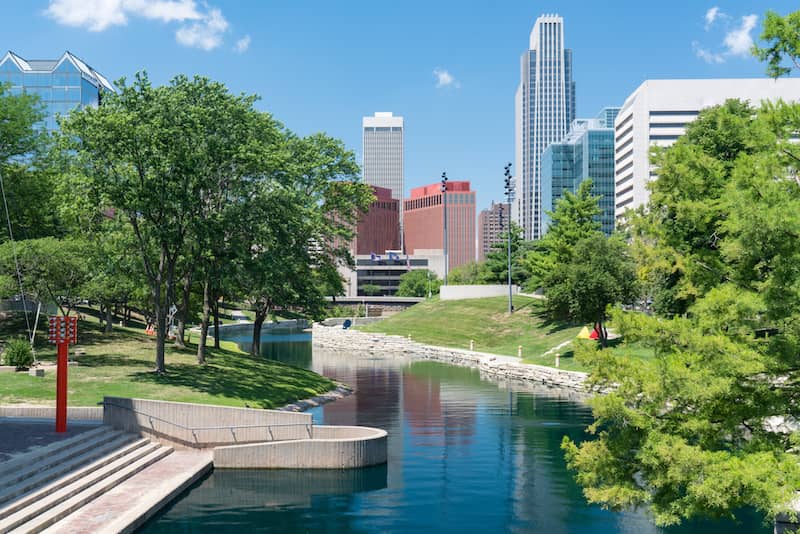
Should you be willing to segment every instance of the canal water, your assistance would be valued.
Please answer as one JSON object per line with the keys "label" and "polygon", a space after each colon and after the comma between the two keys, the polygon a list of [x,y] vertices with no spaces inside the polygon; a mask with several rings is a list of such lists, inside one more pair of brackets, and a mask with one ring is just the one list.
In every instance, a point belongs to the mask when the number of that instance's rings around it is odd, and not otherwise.
{"label": "canal water", "polygon": [[[309,334],[264,336],[263,355],[312,370],[355,387],[356,394],[312,410],[316,424],[380,426],[389,432],[387,465],[359,470],[217,470],[198,483],[141,530],[148,533],[343,532],[500,532],[670,534],[772,533],[757,515],[745,513],[736,521],[700,522],[667,529],[656,529],[644,511],[618,513],[587,505],[566,467],[560,445],[563,436],[585,440],[584,428],[591,422],[591,411],[570,393],[544,389],[534,390],[530,385],[494,383],[473,370],[431,362],[417,362],[390,355],[374,357],[312,349]],[[231,340],[247,344],[247,336],[230,335]]]}

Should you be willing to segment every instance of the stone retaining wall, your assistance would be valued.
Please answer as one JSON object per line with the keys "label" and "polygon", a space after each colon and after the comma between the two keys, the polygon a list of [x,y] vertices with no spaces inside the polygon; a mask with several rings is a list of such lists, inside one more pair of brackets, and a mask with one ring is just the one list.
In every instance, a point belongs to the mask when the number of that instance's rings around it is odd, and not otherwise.
{"label": "stone retaining wall", "polygon": [[387,459],[387,432],[381,429],[366,427],[340,426],[313,426],[313,439],[218,447],[214,449],[214,468],[303,468],[326,469],[346,469],[364,467],[386,463]]}
{"label": "stone retaining wall", "polygon": [[365,351],[373,355],[394,356],[403,356],[419,359],[432,360],[450,364],[475,368],[490,376],[505,380],[523,381],[551,387],[568,388],[582,392],[586,392],[584,383],[588,375],[582,372],[567,371],[545,366],[522,363],[518,358],[465,350],[421,344],[400,336],[394,336],[328,327],[315,323],[313,327],[312,340],[313,344],[323,348],[339,351]]}

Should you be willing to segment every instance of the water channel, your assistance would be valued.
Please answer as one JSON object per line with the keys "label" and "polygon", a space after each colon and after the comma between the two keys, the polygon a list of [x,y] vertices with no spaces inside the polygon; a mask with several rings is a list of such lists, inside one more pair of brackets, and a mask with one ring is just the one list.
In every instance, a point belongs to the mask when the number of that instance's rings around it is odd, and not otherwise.
{"label": "water channel", "polygon": [[[566,467],[559,447],[564,434],[576,439],[586,438],[583,429],[592,421],[589,409],[567,392],[535,390],[529,385],[494,383],[473,370],[442,364],[398,358],[336,353],[311,348],[310,333],[264,335],[263,355],[294,365],[305,367],[355,387],[356,394],[312,410],[316,423],[375,426],[389,431],[389,462],[383,467],[343,471],[255,470],[217,470],[193,487],[141,530],[148,533],[343,532],[461,532],[627,533],[711,534],[737,532],[750,533],[773,532],[757,515],[744,513],[737,521],[704,521],[667,529],[654,528],[645,511],[618,513],[587,505]],[[240,344],[247,344],[247,335],[227,336]]]}

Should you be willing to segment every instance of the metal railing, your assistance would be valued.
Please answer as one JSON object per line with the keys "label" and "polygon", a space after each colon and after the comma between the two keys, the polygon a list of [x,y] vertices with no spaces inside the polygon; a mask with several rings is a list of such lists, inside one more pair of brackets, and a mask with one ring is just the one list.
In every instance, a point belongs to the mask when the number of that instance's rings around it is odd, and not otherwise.
{"label": "metal railing", "polygon": [[[313,436],[312,431],[313,423],[280,423],[249,425],[230,425],[210,426],[194,427],[188,426],[137,410],[131,407],[104,401],[96,403],[104,407],[109,406],[127,410],[141,416],[147,417],[151,428],[155,432],[157,431],[153,423],[154,420],[191,432],[196,444],[200,442],[197,436],[197,431],[220,430],[229,429],[235,442],[237,440],[236,429],[266,428],[270,442],[275,440],[272,428],[304,426],[310,440]],[[300,438],[290,438],[293,439],[302,439]]]}

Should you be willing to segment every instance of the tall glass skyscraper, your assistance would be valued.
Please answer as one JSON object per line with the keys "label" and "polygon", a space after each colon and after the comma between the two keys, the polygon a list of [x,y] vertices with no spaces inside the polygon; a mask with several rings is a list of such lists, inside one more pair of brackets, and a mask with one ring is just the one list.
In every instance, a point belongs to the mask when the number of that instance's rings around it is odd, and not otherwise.
{"label": "tall glass skyscraper", "polygon": [[107,79],[73,54],[66,52],[57,60],[26,60],[9,50],[0,60],[0,84],[10,84],[12,94],[26,93],[38,95],[46,115],[44,126],[51,131],[57,129],[57,115],[66,115],[77,107],[99,105],[104,91],[115,92],[114,87]]}
{"label": "tall glass skyscraper", "polygon": [[[593,184],[593,195],[599,195],[601,212],[599,219],[603,233],[611,234],[614,229],[615,194],[614,121],[621,108],[609,107],[603,109],[596,119],[577,119],[573,122],[569,132],[561,141],[549,145],[541,155],[541,181],[543,185],[543,210],[552,211],[559,199],[563,197],[565,191],[576,192],[580,184],[591,177]],[[545,233],[549,224],[549,218],[545,213],[543,226]]]}
{"label": "tall glass skyscraper", "polygon": [[572,77],[572,50],[564,48],[564,33],[563,18],[557,15],[544,15],[537,18],[530,35],[529,49],[521,55],[521,80],[515,96],[516,163],[515,198],[512,208],[514,220],[523,228],[525,239],[539,239],[545,231],[543,206],[544,192],[548,185],[543,184],[540,173],[542,152],[552,143],[559,141],[566,135],[569,126],[575,117],[575,83]]}
{"label": "tall glass skyscraper", "polygon": [[404,192],[404,124],[403,117],[393,116],[392,112],[377,112],[372,116],[363,117],[362,121],[363,135],[363,163],[362,170],[364,180],[367,184],[391,190],[391,197],[401,202],[399,235],[402,248],[402,234],[403,216],[402,203]]}

